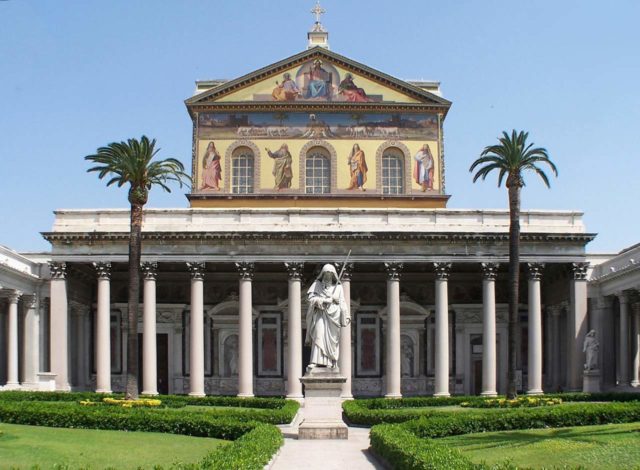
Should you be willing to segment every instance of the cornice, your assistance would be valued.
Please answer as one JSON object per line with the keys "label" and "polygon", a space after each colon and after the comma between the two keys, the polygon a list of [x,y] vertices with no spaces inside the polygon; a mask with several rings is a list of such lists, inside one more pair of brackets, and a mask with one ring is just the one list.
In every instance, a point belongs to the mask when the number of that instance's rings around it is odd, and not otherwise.
{"label": "cornice", "polygon": [[[277,231],[261,232],[208,232],[196,231],[190,232],[165,231],[161,232],[142,232],[142,240],[313,240],[414,240],[437,241],[509,241],[509,233],[468,233],[446,232],[392,232],[388,231],[380,232],[340,232]],[[114,241],[125,241],[129,239],[129,232],[42,232],[43,237],[50,242],[56,242],[69,243],[77,241],[91,242]],[[527,242],[557,242],[562,241],[587,243],[593,240],[597,234],[560,234],[538,233],[522,233],[521,240]]]}

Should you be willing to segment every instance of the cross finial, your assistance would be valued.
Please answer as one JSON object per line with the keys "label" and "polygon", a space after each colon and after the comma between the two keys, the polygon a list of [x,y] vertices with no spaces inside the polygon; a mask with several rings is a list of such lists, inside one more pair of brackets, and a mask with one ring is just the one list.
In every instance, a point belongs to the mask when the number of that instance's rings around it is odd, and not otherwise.
{"label": "cross finial", "polygon": [[320,16],[326,12],[320,5],[320,4],[319,0],[318,0],[315,6],[311,11],[316,17],[316,23],[320,23]]}

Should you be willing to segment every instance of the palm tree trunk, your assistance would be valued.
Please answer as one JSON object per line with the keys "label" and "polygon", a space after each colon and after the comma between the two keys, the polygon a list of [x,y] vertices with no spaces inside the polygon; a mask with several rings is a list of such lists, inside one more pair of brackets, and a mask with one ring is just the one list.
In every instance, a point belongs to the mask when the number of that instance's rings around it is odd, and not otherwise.
{"label": "palm tree trunk", "polygon": [[517,366],[516,362],[518,351],[517,333],[519,328],[519,278],[520,268],[519,264],[520,232],[520,185],[516,182],[508,186],[510,214],[509,239],[509,310],[508,333],[509,352],[508,359],[508,386],[507,397],[511,399],[515,398],[517,394],[516,374]]}
{"label": "palm tree trunk", "polygon": [[141,255],[141,232],[142,224],[143,206],[139,204],[131,204],[130,236],[129,245],[129,276],[128,299],[128,325],[127,356],[126,385],[126,399],[130,400],[138,398],[138,313],[139,302],[140,280],[139,270]]}

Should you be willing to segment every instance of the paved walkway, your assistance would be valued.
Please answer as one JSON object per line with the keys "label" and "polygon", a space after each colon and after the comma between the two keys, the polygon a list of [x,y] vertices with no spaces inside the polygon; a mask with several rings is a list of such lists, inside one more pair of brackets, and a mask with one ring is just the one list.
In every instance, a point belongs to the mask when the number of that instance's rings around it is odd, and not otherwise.
{"label": "paved walkway", "polygon": [[297,440],[297,422],[292,426],[280,426],[286,441],[271,466],[271,470],[290,470],[294,469],[315,470],[356,470],[385,469],[369,451],[369,428],[363,428],[349,427],[349,438],[345,440]]}

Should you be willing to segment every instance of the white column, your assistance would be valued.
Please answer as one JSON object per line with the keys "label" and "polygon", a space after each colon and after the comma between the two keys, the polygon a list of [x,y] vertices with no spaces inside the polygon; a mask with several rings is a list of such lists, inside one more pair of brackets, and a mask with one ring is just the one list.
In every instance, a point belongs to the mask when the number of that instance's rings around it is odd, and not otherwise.
{"label": "white column", "polygon": [[452,263],[434,263],[435,273],[436,278],[435,283],[435,308],[436,322],[435,326],[436,332],[435,355],[435,391],[434,396],[439,397],[446,397],[450,396],[449,389],[449,324],[448,301],[448,279],[450,274]]}
{"label": "white column", "polygon": [[22,292],[14,290],[10,292],[8,299],[8,320],[7,329],[8,333],[7,342],[7,378],[6,389],[19,388],[19,378],[18,374],[19,366],[18,327],[18,305]]}
{"label": "white column", "polygon": [[496,263],[482,263],[483,281],[483,351],[482,374],[482,396],[497,396],[496,377],[497,360],[496,351],[496,319],[495,296],[495,281],[497,274],[499,265]]}
{"label": "white column", "polygon": [[[341,398],[346,399],[353,399],[352,390],[352,325],[349,323],[341,328],[341,332],[339,348],[339,356],[338,363],[341,375],[346,376],[346,382],[342,385]],[[351,276],[353,268],[353,264],[349,263],[344,268],[342,276],[342,284],[345,301],[349,312],[348,318],[352,319],[351,304],[351,295],[350,288]]]}
{"label": "white column", "polygon": [[142,394],[147,395],[158,395],[157,384],[157,357],[156,314],[156,291],[157,263],[153,262],[143,262],[141,266],[144,281],[143,288],[143,389]]}
{"label": "white column", "polygon": [[49,265],[51,275],[50,286],[50,356],[51,372],[57,375],[55,381],[57,391],[70,391],[69,377],[68,328],[68,322],[69,318],[66,279],[66,263],[56,262],[50,262]]}
{"label": "white column", "polygon": [[190,318],[190,396],[205,396],[204,373],[204,327],[203,282],[205,270],[205,263],[186,263],[191,275],[191,295]]}
{"label": "white column", "polygon": [[111,308],[110,295],[110,286],[111,264],[107,262],[95,262],[93,264],[97,277],[97,304],[96,327],[96,392],[101,393],[111,393],[111,355],[110,332],[110,313]]}
{"label": "white column", "polygon": [[581,391],[583,386],[583,378],[584,354],[582,350],[584,338],[587,332],[587,270],[589,263],[572,263],[572,279],[570,282],[570,306],[567,318],[567,330],[568,334],[567,343],[567,391]]}
{"label": "white column", "polygon": [[254,273],[254,264],[246,262],[235,263],[240,275],[239,288],[239,346],[238,397],[253,397],[253,332],[252,309],[252,280]]}
{"label": "white column", "polygon": [[301,400],[303,397],[300,379],[302,375],[302,322],[301,299],[301,281],[304,270],[304,263],[284,263],[289,275],[288,284],[288,353],[287,376],[287,392],[286,397],[290,399]]}
{"label": "white column", "polygon": [[544,267],[542,263],[528,263],[528,275],[529,273],[528,286],[529,313],[528,324],[528,387],[527,394],[532,395],[542,394],[542,365],[543,361],[542,346],[542,322],[541,299],[540,281]]}
{"label": "white column", "polygon": [[619,301],[620,308],[619,329],[619,343],[618,366],[618,385],[622,387],[629,385],[629,365],[628,361],[629,357],[629,350],[628,346],[629,338],[629,323],[628,300],[628,296],[626,292],[621,292],[617,294]]}
{"label": "white column", "polygon": [[387,314],[386,337],[386,398],[401,398],[401,345],[400,322],[400,290],[399,286],[400,274],[403,266],[402,263],[385,263],[385,267],[387,271]]}
{"label": "white column", "polygon": [[23,362],[24,384],[27,388],[34,389],[37,387],[39,367],[39,353],[40,349],[39,340],[39,314],[38,297],[34,294],[25,296],[23,298],[25,309],[25,313],[23,343]]}
{"label": "white column", "polygon": [[633,306],[633,322],[634,324],[632,340],[633,355],[633,359],[631,380],[631,384],[634,388],[640,386],[640,303],[635,303]]}

